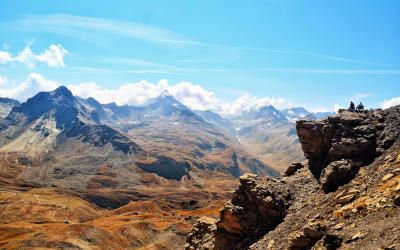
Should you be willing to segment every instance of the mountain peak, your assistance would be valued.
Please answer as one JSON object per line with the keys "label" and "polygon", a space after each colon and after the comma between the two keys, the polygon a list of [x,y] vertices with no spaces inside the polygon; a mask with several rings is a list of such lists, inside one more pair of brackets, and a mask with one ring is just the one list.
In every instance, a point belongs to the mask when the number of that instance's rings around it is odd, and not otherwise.
{"label": "mountain peak", "polygon": [[160,98],[171,97],[173,96],[167,91],[169,90],[164,89],[166,90],[163,90],[159,96]]}
{"label": "mountain peak", "polygon": [[274,106],[270,105],[266,105],[264,106],[263,106],[258,109],[259,111],[268,110],[276,110],[276,108]]}
{"label": "mountain peak", "polygon": [[72,92],[66,87],[65,86],[61,86],[51,92],[50,93],[51,95],[55,97],[62,96],[70,98],[74,97],[73,96]]}

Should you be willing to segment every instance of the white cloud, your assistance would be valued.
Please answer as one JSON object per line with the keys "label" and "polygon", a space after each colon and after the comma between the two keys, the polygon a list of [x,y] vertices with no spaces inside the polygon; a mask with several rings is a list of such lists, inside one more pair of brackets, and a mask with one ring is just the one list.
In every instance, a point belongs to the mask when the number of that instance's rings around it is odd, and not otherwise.
{"label": "white cloud", "polygon": [[36,56],[36,61],[45,63],[51,67],[64,67],[65,65],[64,61],[64,57],[67,52],[67,50],[63,48],[60,44],[57,45],[51,44],[48,49],[43,52],[43,53]]}
{"label": "white cloud", "polygon": [[32,73],[28,75],[27,80],[23,83],[17,86],[12,86],[5,88],[0,88],[0,97],[6,97],[13,98],[19,100],[24,101],[29,98],[41,91],[49,91],[53,90],[59,86],[58,83],[50,80],[46,80],[42,75],[36,73]]}
{"label": "white cloud", "polygon": [[[66,85],[74,95],[85,98],[92,97],[103,103],[107,103],[114,102],[119,105],[140,105],[145,103],[151,99],[159,96],[162,91],[166,90],[182,103],[192,109],[197,110],[204,110],[209,109],[225,115],[230,115],[237,114],[241,112],[259,108],[268,105],[272,105],[277,108],[283,108],[293,106],[284,99],[279,97],[261,97],[245,94],[231,102],[225,103],[218,99],[213,92],[205,89],[200,85],[185,81],[174,84],[170,84],[167,80],[164,79],[154,83],[143,80],[138,82],[124,84],[116,88],[105,88],[93,82]],[[35,73],[31,73],[25,82],[16,86],[0,87],[0,96],[14,98],[23,101],[41,91],[51,91],[62,84],[55,81],[45,79],[42,75]]]}
{"label": "white cloud", "polygon": [[128,83],[114,89],[103,88],[93,82],[66,86],[76,95],[85,98],[92,97],[102,103],[107,103],[114,102],[120,105],[128,104],[131,105],[140,105],[146,103],[149,99],[157,97],[163,90],[168,90],[168,92],[185,105],[195,110],[212,110],[226,115],[230,115],[245,111],[262,107],[268,105],[272,105],[278,108],[283,108],[291,105],[281,97],[258,97],[247,94],[245,94],[232,102],[228,103],[224,103],[216,97],[213,92],[205,89],[200,85],[185,81],[174,84],[170,84],[167,80],[163,79],[154,84],[144,80],[136,83]]}
{"label": "white cloud", "polygon": [[117,88],[113,89],[104,88],[100,86],[93,82],[88,83],[84,83],[76,85],[69,85],[68,88],[76,95],[83,97],[83,98],[92,97],[103,103],[115,102],[119,105],[129,104],[134,105],[138,105],[142,104],[151,98],[155,97],[169,86],[162,80],[156,84],[150,83],[146,81],[142,81],[135,83],[128,83],[124,84]]}
{"label": "white cloud", "polygon": [[271,105],[277,108],[284,108],[290,106],[290,104],[284,99],[280,97],[259,97],[248,94],[245,94],[240,97],[231,103],[225,104],[223,106],[222,113],[226,115],[232,115],[237,114],[241,112],[260,108],[264,106]]}
{"label": "white cloud", "polygon": [[208,109],[216,109],[218,101],[213,92],[206,90],[199,85],[188,82],[182,82],[172,85],[169,84],[167,80],[161,80],[156,83],[151,83],[145,80],[134,83],[127,83],[115,89],[111,89],[103,88],[95,83],[94,82],[84,83],[76,85],[69,85],[68,88],[76,95],[83,97],[83,98],[92,97],[103,103],[115,102],[119,105],[129,104],[132,105],[141,105],[148,101],[149,99],[157,97],[163,90],[168,90],[173,96],[184,104],[193,109],[197,109],[201,110]]}
{"label": "white cloud", "polygon": [[17,62],[25,64],[29,67],[33,68],[38,62],[46,64],[51,67],[64,67],[65,65],[64,60],[64,56],[69,52],[59,44],[53,44],[49,46],[46,50],[39,54],[35,54],[31,49],[31,43],[28,43],[22,51],[15,56],[6,51],[0,51],[0,64],[4,64],[8,63]]}
{"label": "white cloud", "polygon": [[194,109],[199,110],[204,110],[208,109],[213,110],[217,110],[219,101],[216,97],[214,93],[211,91],[206,90],[201,86],[197,84],[193,84],[189,82],[182,82],[168,88],[168,91],[176,98],[184,104]]}
{"label": "white cloud", "polygon": [[6,51],[0,51],[0,64],[2,64],[12,61],[12,56]]}
{"label": "white cloud", "polygon": [[[186,44],[190,45],[196,42],[186,40],[184,36],[175,33],[167,29],[151,25],[139,23],[107,19],[82,16],[58,14],[53,14],[51,15],[28,16],[21,19],[16,22],[16,25],[8,25],[14,28],[33,31],[39,31],[53,33],[70,36],[76,38],[94,42],[93,35],[99,34],[99,32],[105,32],[112,36],[116,35],[144,40],[161,43]],[[6,29],[9,27],[1,27]]]}
{"label": "white cloud", "polygon": [[385,100],[380,104],[383,109],[385,109],[398,105],[400,105],[400,97],[395,97],[387,100]]}

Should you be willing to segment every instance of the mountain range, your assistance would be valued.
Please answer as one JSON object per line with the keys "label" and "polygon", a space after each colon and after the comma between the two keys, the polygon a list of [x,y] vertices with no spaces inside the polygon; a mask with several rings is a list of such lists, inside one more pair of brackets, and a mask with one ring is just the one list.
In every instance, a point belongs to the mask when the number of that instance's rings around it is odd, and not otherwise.
{"label": "mountain range", "polygon": [[[210,110],[202,111],[192,110],[177,100],[166,91],[141,106],[117,105],[115,103],[103,104],[92,98],[83,98],[75,96],[65,87],[60,87],[50,92],[41,92],[21,103],[11,99],[0,99],[0,105],[3,117],[0,121],[0,154],[15,155],[22,159],[25,166],[15,178],[17,185],[68,188],[80,193],[89,200],[103,207],[117,207],[141,196],[145,197],[154,184],[170,185],[175,188],[195,188],[203,189],[211,176],[228,183],[246,172],[266,176],[278,176],[292,160],[302,160],[303,156],[295,130],[293,121],[306,117],[314,119],[313,115],[302,108],[287,109],[280,111],[271,106],[266,106],[256,110],[250,110],[236,116],[224,117]],[[105,170],[111,173],[107,175],[99,174]]]}
{"label": "mountain range", "polygon": [[[234,123],[210,111],[203,112],[193,111],[165,92],[141,106],[119,106],[115,104],[102,104],[92,98],[83,99],[75,96],[64,86],[50,92],[41,92],[22,103],[8,99],[2,99],[2,111],[11,110],[0,122],[0,154],[17,154],[22,160],[24,167],[15,179],[18,185],[68,188],[79,192],[91,201],[101,206],[119,206],[137,198],[137,193],[132,194],[132,188],[144,196],[144,189],[161,182],[179,188],[202,187],[212,171],[217,179],[233,180],[245,172],[249,172],[265,176],[278,176],[279,172],[254,156],[239,142],[240,138],[234,127]],[[105,169],[112,174],[107,175],[97,174]]]}
{"label": "mountain range", "polygon": [[[78,148],[75,143],[82,144],[88,155],[92,155],[91,150],[108,152],[103,154],[99,152],[106,160],[109,152],[124,154],[118,159],[128,162],[127,154],[137,153],[134,161],[139,168],[168,178],[179,179],[190,172],[187,167],[170,174],[155,167],[148,166],[141,161],[156,163],[165,156],[177,161],[185,162],[199,169],[220,170],[236,177],[246,171],[261,174],[277,175],[275,169],[282,172],[291,161],[303,158],[294,128],[294,121],[301,119],[315,119],[317,115],[302,108],[278,110],[271,106],[267,106],[229,117],[224,117],[210,110],[201,111],[192,110],[177,100],[166,91],[141,106],[118,105],[114,103],[102,104],[93,98],[85,98],[75,97],[66,87],[61,87],[51,92],[41,92],[23,103],[7,98],[0,99],[0,118],[4,118],[0,124],[2,137],[0,141],[1,151],[21,151],[33,154],[39,154],[47,159],[63,153],[68,155]],[[214,160],[217,154],[226,154],[223,162]],[[104,148],[109,144],[113,147],[113,151]],[[80,159],[73,159],[74,164],[79,165]],[[86,154],[80,154],[82,160]],[[85,147],[88,144],[95,147]],[[105,159],[104,164],[109,164]]]}

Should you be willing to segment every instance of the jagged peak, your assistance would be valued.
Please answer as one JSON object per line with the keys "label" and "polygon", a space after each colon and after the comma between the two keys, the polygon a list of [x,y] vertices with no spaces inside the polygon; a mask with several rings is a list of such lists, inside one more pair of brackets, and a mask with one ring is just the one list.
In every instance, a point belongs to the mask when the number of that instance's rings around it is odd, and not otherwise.
{"label": "jagged peak", "polygon": [[96,99],[92,97],[88,97],[85,101],[92,105],[97,105],[95,106],[101,105],[99,106],[103,105]]}
{"label": "jagged peak", "polygon": [[162,91],[159,96],[160,98],[171,97],[173,96],[168,92],[169,91],[165,89],[165,90]]}
{"label": "jagged peak", "polygon": [[257,109],[260,111],[265,110],[278,110],[272,105],[267,105],[263,106]]}
{"label": "jagged peak", "polygon": [[65,86],[61,86],[56,89],[50,92],[51,95],[55,97],[62,96],[69,98],[72,98],[73,96],[72,92],[66,87]]}

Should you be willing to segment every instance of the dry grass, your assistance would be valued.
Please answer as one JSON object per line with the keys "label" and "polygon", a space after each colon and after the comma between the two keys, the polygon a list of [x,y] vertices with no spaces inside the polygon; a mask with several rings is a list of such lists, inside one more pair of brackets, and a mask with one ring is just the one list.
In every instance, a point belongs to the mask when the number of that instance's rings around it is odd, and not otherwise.
{"label": "dry grass", "polygon": [[[79,194],[69,190],[61,190],[53,188],[36,188],[23,190],[14,186],[9,186],[0,190],[0,248],[15,249],[73,248],[92,249],[179,249],[184,245],[185,237],[198,217],[205,216],[217,218],[224,202],[230,198],[230,192],[238,185],[237,180],[216,176],[222,178],[206,179],[204,184],[208,188],[183,188],[179,182],[171,183],[169,187],[153,186],[144,187],[135,191],[146,196],[146,200],[132,201],[125,205],[113,210],[100,209],[93,204],[87,201]],[[116,195],[117,190],[98,188],[96,192],[101,192],[105,195]],[[114,175],[107,169],[102,168],[96,173],[100,176]]]}

